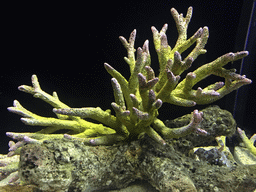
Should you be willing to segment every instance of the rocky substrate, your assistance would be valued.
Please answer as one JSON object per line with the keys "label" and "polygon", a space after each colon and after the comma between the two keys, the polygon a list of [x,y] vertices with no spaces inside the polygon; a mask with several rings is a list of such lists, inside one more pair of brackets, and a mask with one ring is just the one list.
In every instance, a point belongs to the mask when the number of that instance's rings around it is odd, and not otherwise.
{"label": "rocky substrate", "polygon": [[204,161],[197,161],[184,155],[170,147],[162,147],[157,145],[154,141],[147,137],[139,141],[134,141],[129,144],[110,146],[98,146],[94,147],[81,145],[81,142],[65,140],[66,139],[46,142],[41,146],[33,144],[26,145],[21,152],[21,157],[19,175],[22,181],[36,186],[43,191],[93,191],[121,189],[126,187],[136,180],[147,180],[157,191],[254,191],[256,188],[256,166],[251,167],[236,165],[229,167],[215,165],[211,165]]}
{"label": "rocky substrate", "polygon": [[[228,166],[221,164],[210,163],[203,160],[199,161],[195,159],[193,154],[189,156],[189,151],[194,147],[201,144],[197,141],[208,142],[213,142],[215,137],[219,135],[219,133],[229,135],[233,133],[236,126],[231,114],[218,108],[214,108],[215,112],[210,112],[204,111],[204,120],[201,128],[212,131],[209,135],[203,138],[195,134],[181,139],[172,139],[167,141],[168,145],[164,146],[157,143],[146,135],[139,140],[126,143],[119,143],[112,146],[86,146],[80,141],[64,139],[45,141],[42,145],[36,144],[27,144],[21,150],[19,168],[19,177],[23,184],[31,185],[39,191],[77,192],[104,191],[136,191],[136,187],[139,191],[158,191],[162,192],[169,191],[206,192],[242,191],[253,192],[256,188],[256,166],[247,166],[238,164],[234,162]],[[187,121],[185,116],[175,121],[182,125],[182,120]],[[213,118],[213,114],[220,114],[219,117]]]}

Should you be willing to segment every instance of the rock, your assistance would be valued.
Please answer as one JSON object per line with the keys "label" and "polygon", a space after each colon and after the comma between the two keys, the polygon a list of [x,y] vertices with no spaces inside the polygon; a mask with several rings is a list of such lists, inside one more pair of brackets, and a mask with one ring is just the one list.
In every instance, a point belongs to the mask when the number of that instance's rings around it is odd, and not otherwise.
{"label": "rock", "polygon": [[127,146],[116,146],[111,147],[103,146],[94,146],[96,147],[82,145],[83,143],[63,139],[65,140],[55,140],[46,142],[41,146],[34,144],[29,144],[22,148],[21,153],[21,160],[19,173],[21,180],[27,183],[36,185],[41,191],[65,191],[69,190],[74,191],[84,191],[88,192],[90,191],[117,188],[123,188],[136,179],[135,168],[125,158],[124,153],[127,149]]}
{"label": "rock", "polygon": [[[75,192],[98,192],[115,190],[115,192],[134,191],[137,189],[141,192],[144,187],[149,187],[153,192],[158,191],[162,192],[169,191],[245,191],[245,189],[256,190],[256,168],[237,165],[229,168],[227,167],[209,164],[205,161],[198,162],[192,158],[186,156],[173,148],[169,143],[165,146],[160,145],[149,137],[145,136],[139,140],[128,143],[122,143],[111,146],[87,146],[78,141],[63,139],[47,141],[40,145],[36,144],[29,144],[24,146],[21,151],[21,158],[19,172],[20,179],[25,184],[35,186],[42,191]],[[131,185],[134,181],[141,181],[148,181],[149,184],[143,187]]]}

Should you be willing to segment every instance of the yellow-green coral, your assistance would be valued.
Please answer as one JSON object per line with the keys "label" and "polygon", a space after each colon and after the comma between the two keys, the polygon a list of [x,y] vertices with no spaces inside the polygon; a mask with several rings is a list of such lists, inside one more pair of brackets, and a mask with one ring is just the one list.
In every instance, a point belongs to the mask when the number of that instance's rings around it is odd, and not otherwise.
{"label": "yellow-green coral", "polygon": [[256,141],[256,134],[255,134],[249,139],[246,135],[244,131],[238,127],[237,130],[245,146],[252,154],[256,156],[256,147],[254,145],[255,139]]}
{"label": "yellow-green coral", "polygon": [[[26,124],[31,125],[47,126],[37,133],[7,133],[7,135],[20,141],[12,147],[12,151],[14,151],[23,144],[27,142],[39,142],[47,139],[63,137],[59,134],[51,134],[58,130],[65,129],[71,130],[64,137],[79,139],[86,143],[95,145],[108,144],[124,140],[137,138],[144,134],[146,134],[161,144],[166,144],[162,137],[169,138],[176,138],[184,136],[194,131],[203,134],[207,132],[198,128],[198,124],[202,121],[202,113],[194,110],[191,121],[187,126],[173,129],[167,128],[161,120],[157,118],[159,109],[163,102],[188,107],[198,104],[206,104],[218,100],[230,92],[237,89],[242,86],[251,83],[250,79],[235,73],[234,69],[229,70],[222,68],[229,62],[234,61],[242,58],[248,55],[247,51],[226,54],[209,63],[202,66],[192,72],[187,73],[186,77],[180,82],[180,75],[191,66],[195,59],[200,55],[206,53],[205,46],[209,36],[208,27],[199,28],[197,32],[191,37],[187,39],[187,31],[188,25],[192,16],[192,7],[189,7],[187,14],[185,18],[172,7],[171,12],[176,23],[178,34],[178,39],[173,49],[168,44],[166,33],[168,25],[164,25],[160,32],[154,26],[152,29],[155,48],[158,56],[160,72],[157,78],[151,66],[151,59],[149,51],[149,42],[147,39],[143,46],[137,49],[137,57],[135,54],[134,44],[136,35],[136,29],[132,32],[128,41],[124,37],[120,37],[121,42],[127,50],[128,56],[123,58],[129,66],[131,75],[128,80],[110,65],[106,63],[104,65],[107,71],[112,77],[112,84],[115,100],[111,105],[115,112],[115,116],[111,114],[109,109],[105,111],[98,107],[71,108],[60,101],[55,91],[52,96],[41,90],[36,74],[32,76],[32,86],[21,85],[19,90],[32,94],[35,98],[40,98],[54,107],[54,111],[58,118],[48,118],[39,116],[23,108],[18,101],[14,101],[14,106],[7,109],[24,117],[20,119]],[[225,78],[225,82],[218,82],[203,88],[199,87],[194,90],[193,87],[200,81],[212,74]],[[190,52],[186,58],[182,60],[181,53],[189,48],[195,43],[194,49]],[[97,120],[99,124],[90,122],[89,119]]]}

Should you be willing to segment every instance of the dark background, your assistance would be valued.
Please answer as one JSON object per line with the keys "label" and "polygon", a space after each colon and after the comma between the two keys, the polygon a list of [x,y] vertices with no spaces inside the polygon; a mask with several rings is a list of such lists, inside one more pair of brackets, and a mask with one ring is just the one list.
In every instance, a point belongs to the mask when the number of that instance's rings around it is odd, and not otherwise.
{"label": "dark background", "polygon": [[[2,67],[0,73],[0,111],[1,115],[0,126],[1,131],[0,136],[1,153],[7,153],[9,139],[5,135],[5,131],[16,132],[34,132],[42,128],[27,126],[20,122],[19,116],[8,112],[6,108],[12,105],[13,100],[17,99],[25,108],[42,116],[53,116],[52,107],[40,100],[34,98],[30,95],[16,90],[19,85],[31,85],[31,75],[36,74],[43,90],[49,93],[56,91],[61,101],[72,107],[100,106],[104,110],[111,108],[110,103],[114,101],[110,80],[111,76],[104,70],[103,63],[107,62],[128,78],[129,74],[129,68],[122,58],[126,56],[126,52],[118,38],[121,35],[128,38],[133,29],[137,29],[137,35],[135,47],[142,46],[145,40],[149,38],[152,61],[152,67],[157,74],[158,69],[157,56],[154,50],[150,26],[155,26],[159,31],[166,22],[169,26],[167,33],[169,44],[174,47],[177,37],[176,27],[169,10],[173,7],[185,15],[189,6],[193,6],[193,16],[188,28],[188,37],[194,34],[199,27],[209,26],[210,37],[206,46],[208,52],[197,59],[190,71],[205,63],[209,62],[228,52],[234,52],[243,50],[243,45],[241,49],[237,50],[236,43],[238,38],[240,15],[241,17],[243,1],[234,1],[230,0],[220,1],[185,1],[179,0],[163,1],[133,1],[103,2],[97,1],[80,4],[73,3],[37,3],[15,3],[2,6],[3,12],[1,27],[2,35]],[[166,104],[161,108],[159,118],[163,120],[177,117],[191,112],[194,108],[184,108]],[[232,112],[235,92],[215,103]],[[203,86],[221,80],[215,77],[206,79]],[[256,108],[252,108],[250,114],[254,114]],[[240,62],[233,64],[239,68]],[[207,106],[196,106],[195,108],[203,108]],[[245,89],[251,89],[249,84]]]}

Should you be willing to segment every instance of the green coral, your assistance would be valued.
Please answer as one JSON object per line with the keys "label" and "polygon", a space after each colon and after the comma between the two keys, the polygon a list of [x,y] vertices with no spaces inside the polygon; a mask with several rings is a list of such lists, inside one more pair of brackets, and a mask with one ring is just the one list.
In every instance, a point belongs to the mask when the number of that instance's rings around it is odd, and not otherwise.
{"label": "green coral", "polygon": [[[191,66],[195,59],[200,55],[206,53],[205,46],[209,36],[208,27],[199,28],[197,32],[191,37],[187,39],[187,31],[188,25],[192,16],[192,7],[189,7],[185,17],[172,8],[171,12],[176,24],[178,32],[178,39],[173,49],[168,44],[166,33],[168,25],[164,25],[160,32],[154,26],[152,29],[155,48],[158,56],[160,71],[157,78],[151,66],[151,59],[149,51],[149,43],[147,39],[142,47],[134,50],[134,45],[136,34],[136,29],[132,32],[128,41],[124,37],[120,37],[121,42],[127,50],[128,56],[123,58],[129,66],[131,75],[128,80],[110,65],[106,63],[104,65],[108,73],[113,77],[111,81],[115,97],[115,101],[111,105],[115,112],[115,116],[111,114],[109,109],[105,111],[98,107],[71,108],[60,101],[55,91],[52,96],[41,90],[36,74],[32,76],[32,86],[23,85],[19,87],[19,90],[32,94],[35,98],[40,98],[54,107],[53,111],[58,118],[41,117],[25,109],[18,101],[14,101],[14,106],[7,109],[22,116],[21,121],[28,125],[37,125],[47,127],[36,133],[12,133],[8,132],[7,135],[20,141],[12,147],[11,151],[15,151],[26,142],[34,143],[49,139],[63,137],[63,134],[51,134],[57,131],[63,129],[71,131],[64,137],[79,139],[85,143],[94,145],[109,144],[129,139],[135,139],[145,134],[162,144],[166,144],[163,138],[178,138],[194,132],[206,134],[207,132],[198,128],[199,123],[202,121],[202,112],[194,111],[190,123],[184,127],[171,129],[165,126],[163,122],[157,118],[158,114],[158,110],[164,102],[177,105],[188,107],[198,104],[208,104],[221,98],[232,91],[237,89],[242,86],[251,83],[250,79],[235,73],[235,69],[228,70],[223,68],[227,63],[243,58],[248,55],[248,51],[243,51],[235,53],[228,53],[207,64],[204,65],[192,72],[187,73],[186,77],[180,82],[180,75]],[[204,88],[198,87],[195,91],[193,88],[197,83],[212,74],[225,78],[225,82],[218,82]],[[195,48],[182,60],[181,54],[195,43]],[[92,123],[87,119],[93,119],[100,123]]]}
{"label": "green coral", "polygon": [[250,152],[251,153],[256,156],[256,146],[255,148],[254,143],[256,140],[256,134],[253,135],[250,139],[246,136],[245,131],[244,131],[238,127],[237,130],[245,146]]}

